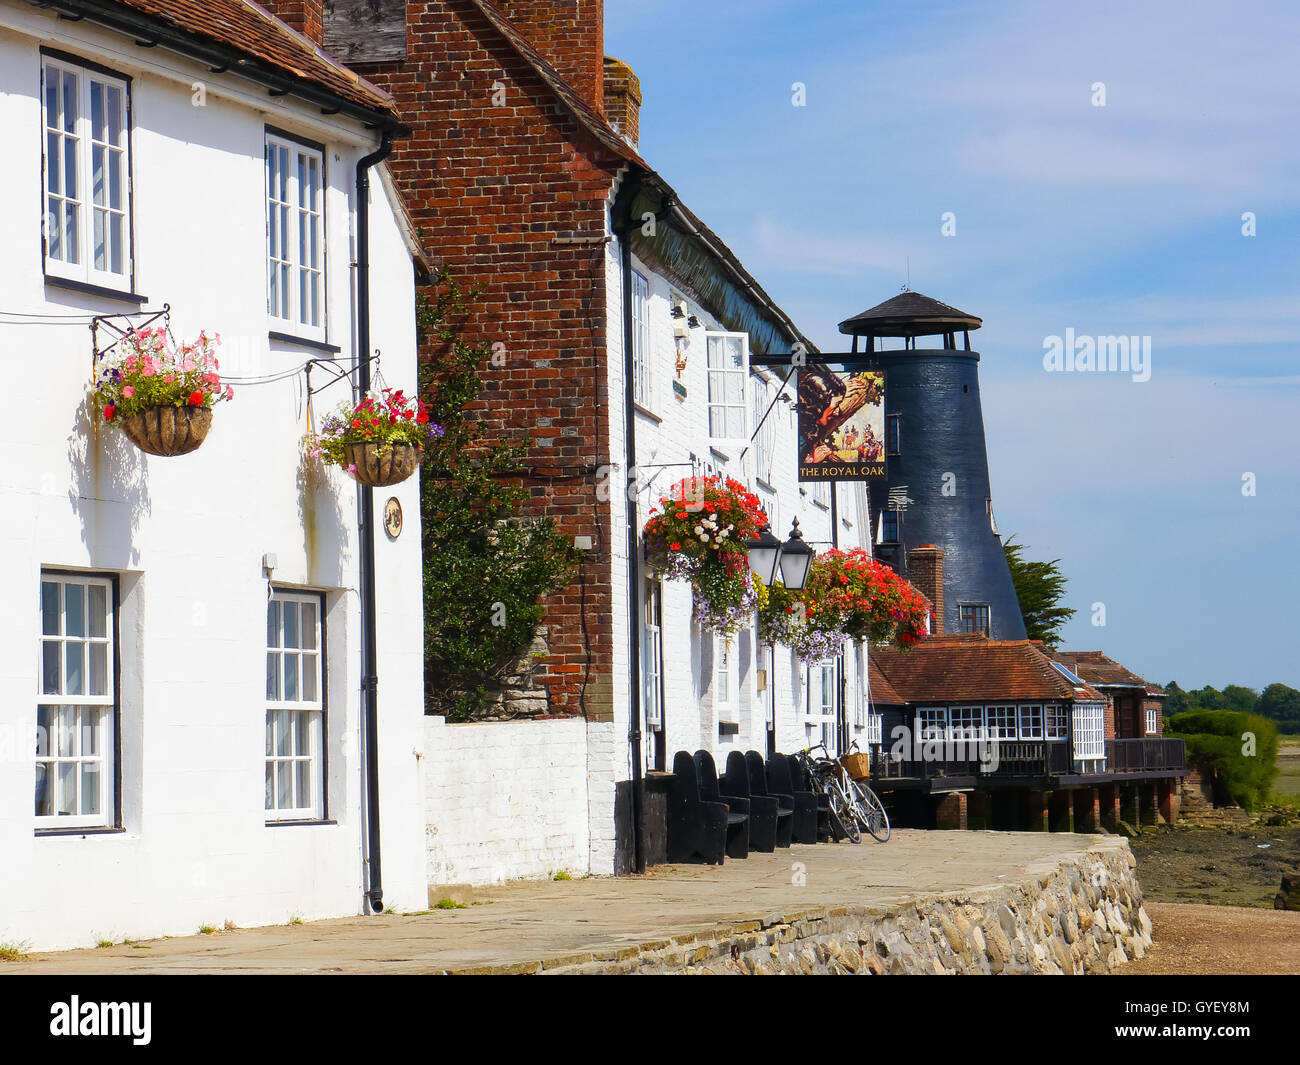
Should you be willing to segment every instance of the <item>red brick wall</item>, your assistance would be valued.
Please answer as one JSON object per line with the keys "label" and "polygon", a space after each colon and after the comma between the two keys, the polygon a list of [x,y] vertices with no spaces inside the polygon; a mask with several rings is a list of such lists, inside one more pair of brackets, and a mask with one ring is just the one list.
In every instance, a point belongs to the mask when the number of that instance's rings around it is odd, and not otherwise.
{"label": "red brick wall", "polygon": [[260,5],[291,27],[318,44],[323,42],[323,0],[260,0]]}
{"label": "red brick wall", "polygon": [[609,458],[604,246],[555,243],[556,236],[604,234],[608,194],[619,164],[578,127],[505,40],[468,0],[412,0],[407,7],[407,56],[403,62],[358,67],[360,72],[393,94],[414,135],[397,146],[389,164],[428,249],[463,283],[485,283],[471,326],[476,337],[505,344],[505,366],[484,368],[485,430],[530,434],[534,442],[527,460],[530,514],[552,516],[563,534],[592,536],[594,545],[573,584],[545,603],[550,655],[537,679],[550,691],[550,711],[606,718],[612,713],[611,539],[625,534],[609,525],[609,504],[598,499],[596,472]]}
{"label": "red brick wall", "polygon": [[511,21],[552,66],[599,111],[603,111],[604,53],[603,22],[603,0],[497,0],[497,6],[505,12]]}

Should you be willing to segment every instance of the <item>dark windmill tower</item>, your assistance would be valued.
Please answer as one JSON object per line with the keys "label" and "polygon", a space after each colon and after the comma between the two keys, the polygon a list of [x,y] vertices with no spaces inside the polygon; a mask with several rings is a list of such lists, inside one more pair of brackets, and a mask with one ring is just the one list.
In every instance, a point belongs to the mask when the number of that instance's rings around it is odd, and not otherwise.
{"label": "dark windmill tower", "polygon": [[[1024,639],[1026,633],[1010,573],[994,522],[978,378],[979,354],[970,348],[969,332],[982,326],[981,319],[916,292],[906,291],[839,324],[840,332],[854,337],[853,350],[877,354],[886,375],[886,429],[887,483],[871,485],[871,510],[878,529],[876,556],[905,573],[909,552],[922,544],[943,547],[943,632],[984,631],[993,639]],[[922,346],[918,338],[936,338]]]}

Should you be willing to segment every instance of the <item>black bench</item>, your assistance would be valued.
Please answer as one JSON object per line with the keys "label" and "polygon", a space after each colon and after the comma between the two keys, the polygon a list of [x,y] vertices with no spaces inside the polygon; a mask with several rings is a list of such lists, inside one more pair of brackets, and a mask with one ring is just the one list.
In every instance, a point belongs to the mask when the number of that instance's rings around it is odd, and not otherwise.
{"label": "black bench", "polygon": [[[776,795],[769,786],[763,757],[759,752],[751,750],[743,756],[748,770],[748,780],[752,804],[761,798],[770,798],[777,803],[774,842],[776,847],[789,847],[793,839],[794,803],[792,795]],[[729,755],[728,766],[728,774],[730,774],[731,759]]]}
{"label": "black bench", "polygon": [[773,794],[787,797],[794,811],[792,833],[794,842],[810,844],[829,841],[830,836],[829,799],[811,791],[800,763],[794,756],[777,753],[767,760],[768,790]]}
{"label": "black bench", "polygon": [[749,847],[749,823],[750,805],[748,799],[723,795],[720,790],[714,760],[707,750],[698,750],[694,756],[699,792],[702,802],[722,802],[728,808],[726,845],[725,852],[727,857],[739,859],[747,858]]}
{"label": "black bench", "polygon": [[718,781],[724,802],[731,802],[735,797],[749,801],[749,846],[751,850],[768,853],[773,852],[778,844],[780,807],[779,800],[769,796],[755,788],[746,755],[739,751],[730,751],[727,756],[726,771]]}
{"label": "black bench", "polygon": [[721,801],[703,801],[700,791],[695,758],[688,752],[680,751],[675,754],[673,764],[673,780],[669,791],[667,817],[667,856],[670,863],[700,861],[710,864],[723,864],[726,854],[728,835],[729,810]]}

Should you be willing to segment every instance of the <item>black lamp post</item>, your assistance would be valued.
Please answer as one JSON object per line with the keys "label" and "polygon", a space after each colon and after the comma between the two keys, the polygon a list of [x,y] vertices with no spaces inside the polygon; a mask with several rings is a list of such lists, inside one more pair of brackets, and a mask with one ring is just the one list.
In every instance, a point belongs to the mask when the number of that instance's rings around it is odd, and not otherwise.
{"label": "black lamp post", "polygon": [[782,546],[780,557],[780,565],[784,585],[788,590],[797,591],[804,589],[816,551],[805,542],[799,529],[798,519],[794,518],[789,539]]}

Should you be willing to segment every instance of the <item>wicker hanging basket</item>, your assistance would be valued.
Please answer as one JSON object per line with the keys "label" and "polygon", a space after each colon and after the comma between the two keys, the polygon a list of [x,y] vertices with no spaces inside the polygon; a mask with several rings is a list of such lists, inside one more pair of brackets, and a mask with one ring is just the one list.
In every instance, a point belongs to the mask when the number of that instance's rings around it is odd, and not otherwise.
{"label": "wicker hanging basket", "polygon": [[384,487],[394,485],[406,480],[414,473],[419,464],[421,452],[413,444],[398,442],[382,447],[378,444],[366,442],[344,444],[344,452],[347,463],[355,467],[354,476],[358,482],[373,487]]}
{"label": "wicker hanging basket", "polygon": [[204,406],[160,406],[148,408],[120,422],[121,430],[137,447],[148,454],[170,457],[190,453],[202,445],[212,425],[212,410]]}

